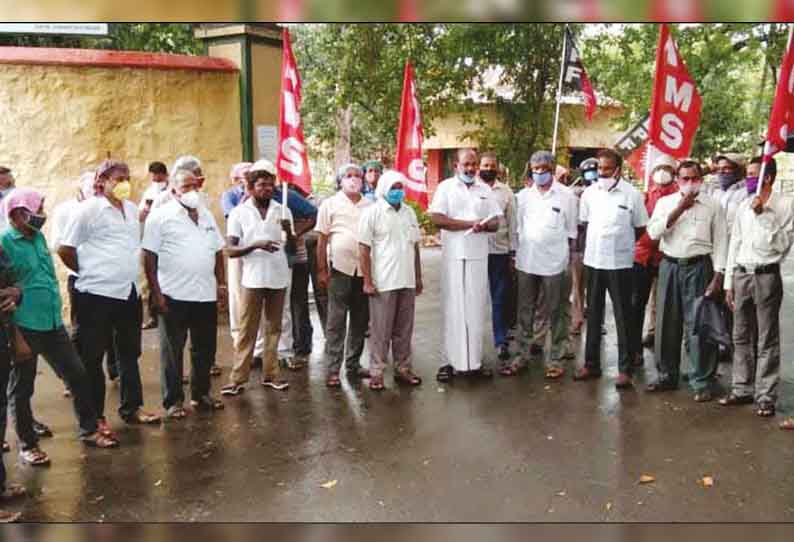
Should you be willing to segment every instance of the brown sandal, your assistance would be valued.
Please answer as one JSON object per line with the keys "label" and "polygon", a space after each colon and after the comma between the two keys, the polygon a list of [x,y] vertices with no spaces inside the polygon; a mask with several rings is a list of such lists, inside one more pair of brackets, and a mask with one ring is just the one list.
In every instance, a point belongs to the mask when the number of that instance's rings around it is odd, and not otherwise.
{"label": "brown sandal", "polygon": [[22,461],[27,464],[33,466],[44,466],[50,464],[50,458],[44,451],[37,447],[25,450],[20,450],[19,454]]}
{"label": "brown sandal", "polygon": [[84,444],[90,447],[107,449],[108,448],[114,448],[119,446],[119,441],[114,438],[103,435],[97,432],[81,439]]}
{"label": "brown sandal", "polygon": [[[372,390],[379,391],[385,389],[384,381],[382,376],[374,376],[370,377],[369,388]],[[395,374],[395,379],[397,378]]]}
{"label": "brown sandal", "polygon": [[341,381],[338,374],[334,374],[329,376],[328,376],[326,380],[326,386],[330,388],[340,388],[341,386]]}
{"label": "brown sandal", "polygon": [[27,489],[23,486],[18,484],[8,484],[2,492],[0,492],[0,500],[9,500],[18,498],[26,496],[28,493]]}
{"label": "brown sandal", "polygon": [[[419,376],[415,374],[409,369],[405,370],[396,372],[394,376],[394,380],[398,383],[407,384],[413,386],[417,386],[421,384],[423,380]],[[380,379],[382,384],[382,376]]]}
{"label": "brown sandal", "polygon": [[558,367],[548,367],[545,372],[545,379],[550,380],[555,380],[561,378],[565,373],[565,369]]}

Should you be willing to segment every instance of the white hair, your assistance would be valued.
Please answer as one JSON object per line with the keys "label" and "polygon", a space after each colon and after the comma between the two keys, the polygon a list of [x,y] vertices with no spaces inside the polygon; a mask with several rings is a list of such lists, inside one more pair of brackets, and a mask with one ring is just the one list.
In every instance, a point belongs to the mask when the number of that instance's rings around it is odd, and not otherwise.
{"label": "white hair", "polygon": [[186,170],[192,173],[197,169],[201,167],[201,161],[197,157],[190,155],[184,155],[177,158],[171,170],[173,175],[179,170]]}
{"label": "white hair", "polygon": [[193,172],[188,170],[183,169],[179,169],[172,172],[170,180],[170,186],[175,189],[181,188],[184,184],[186,180],[195,178]]}

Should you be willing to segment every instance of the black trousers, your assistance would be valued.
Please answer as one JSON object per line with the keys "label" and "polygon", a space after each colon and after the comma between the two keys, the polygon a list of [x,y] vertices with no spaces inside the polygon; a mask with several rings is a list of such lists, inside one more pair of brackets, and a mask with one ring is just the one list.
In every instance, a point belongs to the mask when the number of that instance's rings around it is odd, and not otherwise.
{"label": "black trousers", "polygon": [[312,350],[313,329],[310,317],[308,298],[308,286],[310,278],[310,270],[308,262],[294,263],[292,270],[292,281],[290,293],[290,307],[292,323],[293,343],[294,355],[299,356],[308,356]]}
{"label": "black trousers", "polygon": [[[78,341],[79,331],[79,325],[77,317],[77,291],[75,287],[77,276],[73,275],[69,275],[67,282],[67,288],[70,304],[70,335],[76,350],[79,351],[79,345]],[[115,341],[111,336],[109,346],[105,352],[105,359],[107,375],[112,381],[118,378],[118,368],[116,352]],[[59,378],[63,379],[61,375],[56,373]]]}
{"label": "black trousers", "polygon": [[642,337],[644,326],[644,320],[647,306],[654,279],[658,276],[658,267],[651,264],[644,266],[635,262],[633,269],[633,288],[631,298],[631,319],[630,324],[632,328],[631,345],[631,352],[630,354],[632,358],[642,353]]}
{"label": "black trousers", "polygon": [[122,300],[81,292],[77,292],[77,315],[79,330],[78,340],[79,352],[85,366],[95,410],[100,418],[104,416],[105,390],[105,377],[102,370],[102,361],[104,353],[110,346],[114,336],[117,349],[121,399],[119,414],[125,421],[143,405],[142,388],[138,362],[141,351],[142,303],[133,285],[129,298]]}
{"label": "black trousers", "polygon": [[195,302],[175,300],[166,296],[168,310],[165,315],[158,314],[158,327],[160,342],[161,372],[161,387],[164,409],[184,402],[183,377],[183,352],[188,333],[190,334],[191,378],[190,376],[191,399],[198,400],[210,393],[210,369],[217,351],[217,302]]}
{"label": "black trousers", "polygon": [[618,364],[619,372],[631,375],[631,348],[633,332],[629,319],[631,318],[632,268],[607,270],[586,267],[588,274],[587,311],[587,327],[585,351],[585,367],[596,373],[601,373],[600,349],[602,336],[601,327],[604,320],[605,300],[608,291],[612,302],[618,341]]}

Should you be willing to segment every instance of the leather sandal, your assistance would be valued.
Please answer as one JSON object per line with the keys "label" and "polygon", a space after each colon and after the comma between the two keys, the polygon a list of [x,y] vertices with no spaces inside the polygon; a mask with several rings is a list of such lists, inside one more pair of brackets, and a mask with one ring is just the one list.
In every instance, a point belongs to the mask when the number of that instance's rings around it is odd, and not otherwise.
{"label": "leather sandal", "polygon": [[371,390],[378,391],[385,389],[385,387],[382,376],[374,376],[370,378],[369,387]]}
{"label": "leather sandal", "polygon": [[50,464],[50,458],[44,451],[37,447],[25,450],[20,450],[19,455],[21,460],[25,463],[32,466],[44,466]]}
{"label": "leather sandal", "polygon": [[91,435],[81,438],[81,441],[87,446],[97,448],[114,448],[119,446],[119,441],[114,438],[108,437],[98,432],[96,432]]}
{"label": "leather sandal", "polygon": [[[422,383],[422,379],[411,371],[410,369],[405,369],[407,370],[397,371],[394,376],[394,380],[398,383],[405,384],[413,386],[417,386]],[[382,382],[382,376],[381,379]]]}
{"label": "leather sandal", "polygon": [[545,370],[544,378],[550,380],[555,380],[561,378],[565,374],[565,370],[560,367],[550,367]]}

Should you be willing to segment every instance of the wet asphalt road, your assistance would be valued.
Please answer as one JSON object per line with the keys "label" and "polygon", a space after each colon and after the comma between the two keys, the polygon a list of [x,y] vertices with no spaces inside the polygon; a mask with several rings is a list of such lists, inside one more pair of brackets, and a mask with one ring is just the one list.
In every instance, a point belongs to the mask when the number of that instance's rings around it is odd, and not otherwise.
{"label": "wet asphalt road", "polygon": [[[4,456],[11,481],[26,484],[33,496],[9,508],[22,511],[25,521],[321,521],[333,522],[408,521],[472,522],[515,521],[794,521],[794,434],[779,431],[775,423],[787,414],[794,415],[794,336],[789,323],[794,315],[794,265],[786,265],[783,335],[784,386],[776,420],[757,419],[751,406],[726,410],[715,403],[695,404],[687,390],[652,396],[641,391],[645,376],[638,376],[636,391],[614,391],[616,339],[610,311],[607,318],[605,377],[596,382],[576,383],[569,379],[551,384],[543,381],[540,363],[516,379],[462,380],[440,387],[433,378],[440,361],[439,250],[424,250],[426,292],[417,304],[414,365],[426,381],[418,390],[394,386],[389,375],[385,392],[371,392],[364,384],[345,384],[342,390],[325,389],[321,364],[323,337],[315,323],[315,351],[309,371],[289,375],[291,386],[286,393],[260,388],[256,371],[245,395],[225,401],[226,409],[216,414],[193,413],[185,420],[152,427],[124,427],[114,413],[110,417],[123,443],[117,451],[89,450],[77,442],[71,406],[49,367],[41,363],[34,404],[35,415],[54,429],[56,436],[41,443],[53,460],[49,468],[20,466],[12,427],[7,434],[13,452]],[[159,408],[159,360],[156,331],[147,331],[141,364],[147,407]],[[228,375],[232,351],[227,329],[219,330],[219,359],[225,374],[212,385],[217,390]],[[118,389],[109,386],[109,412],[116,413]],[[654,377],[652,353],[646,351],[646,377]],[[704,475],[714,477],[714,487],[706,488],[698,483]],[[654,476],[654,483],[638,484],[642,474]],[[493,363],[495,352],[489,346],[486,357]]]}

